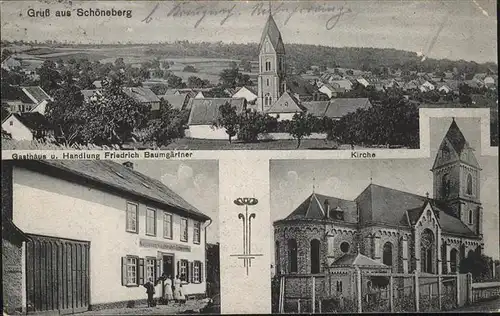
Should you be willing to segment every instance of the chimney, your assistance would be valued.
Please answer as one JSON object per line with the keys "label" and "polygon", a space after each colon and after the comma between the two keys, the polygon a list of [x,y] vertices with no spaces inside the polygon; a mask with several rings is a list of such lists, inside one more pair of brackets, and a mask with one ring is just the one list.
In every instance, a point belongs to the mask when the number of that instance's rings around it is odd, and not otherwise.
{"label": "chimney", "polygon": [[130,161],[127,161],[122,164],[122,165],[128,168],[133,170],[134,168],[134,163]]}

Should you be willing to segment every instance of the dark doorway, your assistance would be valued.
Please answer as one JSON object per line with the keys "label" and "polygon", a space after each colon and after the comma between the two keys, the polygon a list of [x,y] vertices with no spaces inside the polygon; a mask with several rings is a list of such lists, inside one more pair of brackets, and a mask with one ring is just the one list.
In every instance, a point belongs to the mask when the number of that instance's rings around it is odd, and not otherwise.
{"label": "dark doorway", "polygon": [[170,276],[172,279],[175,278],[174,263],[174,256],[172,255],[163,255],[163,273],[168,277]]}

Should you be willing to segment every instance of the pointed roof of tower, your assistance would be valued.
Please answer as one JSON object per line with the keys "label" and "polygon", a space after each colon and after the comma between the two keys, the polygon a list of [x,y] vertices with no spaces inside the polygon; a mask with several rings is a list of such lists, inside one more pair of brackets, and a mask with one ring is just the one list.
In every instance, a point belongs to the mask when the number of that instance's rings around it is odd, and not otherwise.
{"label": "pointed roof of tower", "polygon": [[463,134],[456,123],[454,119],[453,118],[452,124],[451,124],[445,137],[448,139],[457,153],[460,154],[464,148],[468,145],[466,140]]}
{"label": "pointed roof of tower", "polygon": [[265,26],[262,34],[260,43],[259,47],[259,51],[261,51],[263,44],[267,36],[271,44],[276,52],[276,53],[280,53],[284,54],[285,52],[284,46],[281,34],[273,17],[272,14],[269,14],[268,19]]}
{"label": "pointed roof of tower", "polygon": [[[454,118],[439,148],[440,152],[444,147],[448,143],[453,149],[456,153],[456,159],[460,161],[464,162],[470,165],[480,168],[479,164],[473,153],[474,149],[470,146],[465,137],[458,126]],[[436,168],[441,162],[440,155],[438,154],[435,159],[432,170]]]}

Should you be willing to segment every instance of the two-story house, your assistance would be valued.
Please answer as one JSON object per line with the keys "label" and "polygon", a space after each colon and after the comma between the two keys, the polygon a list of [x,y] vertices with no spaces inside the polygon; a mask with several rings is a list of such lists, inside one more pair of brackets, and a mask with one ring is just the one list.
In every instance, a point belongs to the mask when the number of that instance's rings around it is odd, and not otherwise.
{"label": "two-story house", "polygon": [[[4,161],[2,171],[3,222],[11,225],[2,225],[3,261],[8,260],[8,265],[3,265],[4,306],[8,311],[68,313],[110,307],[129,305],[137,301],[147,299],[143,285],[149,279],[156,281],[163,273],[172,277],[179,276],[183,282],[183,288],[187,296],[202,296],[206,293],[205,270],[205,230],[212,220],[162,183],[134,170],[131,162],[121,164],[109,161],[67,161]],[[159,285],[157,295],[161,293]]]}

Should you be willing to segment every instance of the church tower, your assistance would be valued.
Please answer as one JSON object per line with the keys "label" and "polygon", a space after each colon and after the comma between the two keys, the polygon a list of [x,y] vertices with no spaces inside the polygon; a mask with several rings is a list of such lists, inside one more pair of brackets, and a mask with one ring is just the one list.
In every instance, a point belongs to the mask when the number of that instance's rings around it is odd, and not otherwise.
{"label": "church tower", "polygon": [[435,199],[446,203],[453,211],[452,215],[458,218],[476,234],[482,235],[482,209],[480,199],[480,167],[474,153],[474,149],[469,145],[454,119],[440,146],[432,169],[433,175],[434,195]]}
{"label": "church tower", "polygon": [[260,111],[264,111],[270,108],[285,91],[286,87],[285,82],[285,51],[283,41],[279,30],[270,11],[268,19],[263,31],[259,47],[259,66],[258,89],[258,96],[257,103]]}

